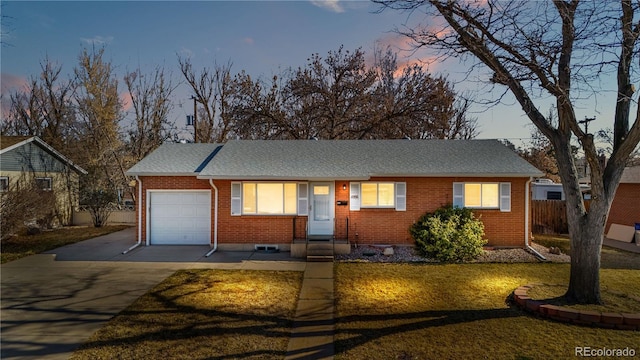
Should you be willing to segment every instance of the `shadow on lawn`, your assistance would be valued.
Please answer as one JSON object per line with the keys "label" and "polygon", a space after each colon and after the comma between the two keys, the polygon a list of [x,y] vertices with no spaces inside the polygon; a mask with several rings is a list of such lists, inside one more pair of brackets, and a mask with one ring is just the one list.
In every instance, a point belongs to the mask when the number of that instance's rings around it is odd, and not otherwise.
{"label": "shadow on lawn", "polygon": [[[160,292],[151,293],[155,304],[160,305],[154,309],[144,310],[128,309],[119,314],[117,321],[126,328],[135,327],[144,331],[116,338],[106,338],[88,341],[83,345],[75,358],[92,358],[93,350],[112,349],[110,355],[123,357],[128,355],[120,353],[118,349],[129,349],[141,347],[145,343],[160,343],[171,341],[192,341],[189,345],[190,357],[196,359],[213,359],[262,358],[319,359],[329,355],[326,346],[317,346],[313,344],[305,348],[287,352],[286,345],[273,347],[267,346],[279,340],[288,342],[294,322],[292,316],[248,314],[187,306],[177,304],[178,297],[172,297]],[[524,314],[517,309],[509,307],[504,309],[427,311],[410,313],[375,315],[353,315],[336,318],[334,322],[338,326],[335,332],[335,353],[339,354],[392,334],[399,334],[422,329],[491,319],[520,317]],[[313,337],[333,335],[325,330],[313,330],[306,332],[296,332],[293,336]],[[255,341],[249,348],[235,348],[228,342],[218,342],[222,336],[245,343]],[[310,321],[297,324],[312,327],[327,324],[327,320]],[[348,339],[340,339],[340,335],[346,335]],[[175,322],[183,318],[185,323]],[[356,327],[347,327],[353,323]]]}
{"label": "shadow on lawn", "polygon": [[[338,325],[342,324],[357,323],[355,328],[338,326],[336,330],[336,338],[343,334],[350,338],[335,340],[336,354],[342,353],[380,338],[391,335],[398,334],[435,327],[493,319],[510,318],[526,316],[515,307],[510,306],[509,308],[499,309],[469,310],[448,310],[428,311],[400,314],[370,315],[358,315],[342,317],[335,320]],[[398,324],[401,320],[408,322]],[[377,328],[380,324],[384,325]]]}

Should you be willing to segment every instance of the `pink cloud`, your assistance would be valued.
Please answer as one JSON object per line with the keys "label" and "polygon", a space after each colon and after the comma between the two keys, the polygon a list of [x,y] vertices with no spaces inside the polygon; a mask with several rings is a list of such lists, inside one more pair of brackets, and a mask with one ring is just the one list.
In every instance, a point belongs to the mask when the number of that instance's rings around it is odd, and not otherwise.
{"label": "pink cloud", "polygon": [[3,96],[8,96],[8,94],[14,91],[21,90],[26,90],[28,86],[28,80],[24,77],[12,74],[6,73],[0,73],[0,81],[2,85],[0,91]]}
{"label": "pink cloud", "polygon": [[[413,40],[406,36],[398,34],[392,34],[379,39],[376,42],[376,46],[380,49],[384,51],[388,48],[397,53],[397,62],[398,68],[394,74],[395,78],[402,75],[405,69],[417,65],[426,69],[425,70],[433,72],[439,68],[440,63],[438,60],[437,56],[428,53],[427,49],[418,48],[417,49]],[[371,54],[367,60],[367,64],[373,64],[373,54]]]}
{"label": "pink cloud", "polygon": [[124,92],[119,95],[123,107],[123,111],[129,111],[132,107],[133,106],[132,102],[132,96],[130,92]]}
{"label": "pink cloud", "polygon": [[245,37],[244,39],[243,37],[243,41],[245,44],[252,45],[253,45],[255,41],[253,38],[249,37]]}

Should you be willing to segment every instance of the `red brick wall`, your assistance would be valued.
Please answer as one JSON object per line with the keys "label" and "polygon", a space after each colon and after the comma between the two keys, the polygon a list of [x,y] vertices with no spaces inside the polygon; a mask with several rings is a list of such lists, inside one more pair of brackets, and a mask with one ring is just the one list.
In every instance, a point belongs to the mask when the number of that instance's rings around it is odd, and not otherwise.
{"label": "red brick wall", "polygon": [[[146,217],[147,213],[146,209],[147,197],[147,190],[211,190],[212,197],[211,201],[212,207],[211,214],[214,214],[213,208],[214,204],[214,193],[212,188],[207,180],[199,180],[195,177],[187,176],[166,176],[162,177],[140,177],[143,184],[142,199],[137,200],[137,209],[138,213],[142,208],[142,241],[144,242],[146,238]],[[213,222],[212,220],[212,235],[213,233]]]}
{"label": "red brick wall", "polygon": [[[343,239],[347,236],[346,218],[349,222],[348,236],[350,241],[362,244],[413,244],[408,230],[412,223],[427,211],[431,212],[444,205],[452,203],[452,183],[465,181],[484,182],[511,182],[511,212],[502,212],[498,210],[476,210],[476,216],[480,217],[485,225],[485,232],[491,246],[524,246],[524,190],[526,179],[519,178],[374,178],[371,181],[395,181],[407,183],[407,211],[396,211],[392,209],[362,209],[358,211],[350,211],[348,206],[336,206],[336,238]],[[307,218],[296,216],[231,216],[230,205],[231,181],[217,181],[215,183],[219,191],[218,226],[218,243],[290,243],[294,236],[294,218],[295,220],[295,238],[304,238]],[[143,198],[138,204],[146,204],[146,189],[211,189],[208,181],[198,180],[194,177],[143,177]],[[349,181],[335,181],[335,200],[349,200]],[[143,226],[143,240],[147,236]],[[143,211],[143,224],[145,220],[146,211]],[[212,190],[212,208],[214,202]],[[343,191],[343,183],[347,189]]]}
{"label": "red brick wall", "polygon": [[[339,219],[349,216],[349,240],[367,244],[385,244],[389,243],[404,244],[414,244],[407,229],[425,212],[431,212],[444,205],[452,203],[453,182],[473,181],[478,182],[511,182],[511,212],[502,212],[498,210],[475,210],[475,216],[481,218],[485,226],[485,234],[491,246],[524,246],[524,188],[526,179],[502,178],[504,179],[486,178],[391,178],[377,179],[373,178],[372,182],[386,180],[406,182],[407,186],[407,211],[401,212],[390,209],[360,209],[360,211],[348,211],[348,208],[337,207],[336,216]],[[338,182],[340,191],[336,192],[337,196],[348,198],[348,194],[342,194],[342,184]],[[344,226],[337,228],[337,236],[344,236]]]}
{"label": "red brick wall", "polygon": [[619,185],[612,204],[606,226],[606,232],[608,232],[611,224],[614,223],[623,225],[634,226],[635,222],[640,222],[640,184],[623,183]]}

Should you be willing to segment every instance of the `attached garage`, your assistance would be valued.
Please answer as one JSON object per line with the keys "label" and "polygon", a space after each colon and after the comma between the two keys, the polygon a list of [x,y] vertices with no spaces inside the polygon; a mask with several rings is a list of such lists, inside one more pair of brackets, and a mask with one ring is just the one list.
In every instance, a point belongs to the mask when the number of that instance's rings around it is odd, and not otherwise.
{"label": "attached garage", "polygon": [[147,197],[148,201],[147,207],[148,211],[148,239],[150,245],[209,245],[211,241],[211,190],[183,191],[150,190]]}

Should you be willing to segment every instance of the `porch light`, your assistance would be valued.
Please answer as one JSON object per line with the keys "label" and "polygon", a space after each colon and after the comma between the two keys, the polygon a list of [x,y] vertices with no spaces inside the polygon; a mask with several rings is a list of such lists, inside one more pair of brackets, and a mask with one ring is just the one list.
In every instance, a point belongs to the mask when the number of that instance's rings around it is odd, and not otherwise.
{"label": "porch light", "polygon": [[346,190],[347,188],[347,186],[345,182],[342,187],[343,190]]}

